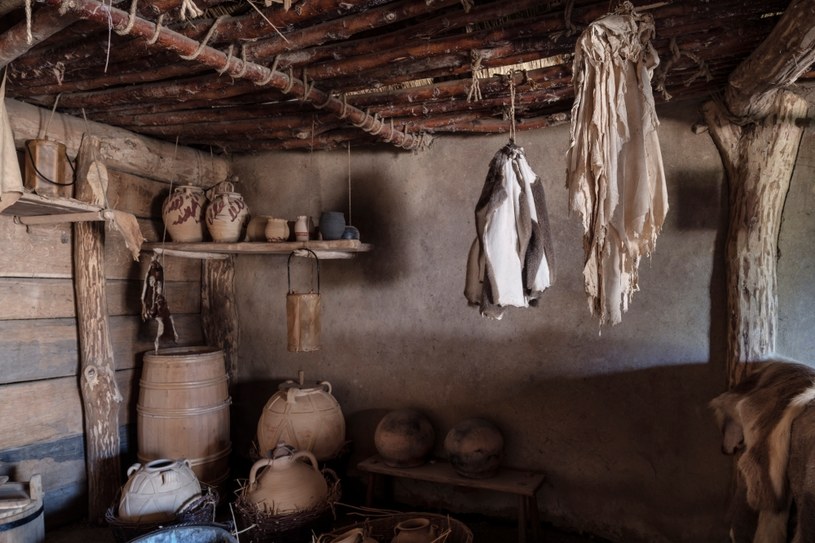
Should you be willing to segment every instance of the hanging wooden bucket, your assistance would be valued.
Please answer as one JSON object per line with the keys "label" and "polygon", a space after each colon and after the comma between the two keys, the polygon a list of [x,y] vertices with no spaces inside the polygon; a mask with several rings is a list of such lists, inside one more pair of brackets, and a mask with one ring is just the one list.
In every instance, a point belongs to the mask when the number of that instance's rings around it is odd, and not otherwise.
{"label": "hanging wooden bucket", "polygon": [[41,196],[71,198],[73,194],[73,182],[72,173],[69,174],[69,167],[72,167],[68,158],[65,144],[47,139],[35,139],[25,141],[25,167],[24,186]]}
{"label": "hanging wooden bucket", "polygon": [[41,543],[45,541],[41,476],[33,475],[29,483],[0,482],[0,543]]}
{"label": "hanging wooden bucket", "polygon": [[290,254],[288,260],[288,283],[289,287],[286,304],[287,314],[287,322],[288,352],[300,352],[315,351],[320,349],[320,293],[319,260],[313,251],[306,249],[313,257],[316,263],[317,279],[317,293],[313,292],[313,283],[311,292],[305,293],[295,293],[291,286],[291,273],[290,266],[292,257],[295,253]]}
{"label": "hanging wooden bucket", "polygon": [[203,346],[162,349],[145,353],[137,407],[138,459],[143,463],[161,458],[188,459],[199,481],[215,486],[229,477],[229,456],[231,451],[229,411],[230,399],[223,352],[219,349]]}

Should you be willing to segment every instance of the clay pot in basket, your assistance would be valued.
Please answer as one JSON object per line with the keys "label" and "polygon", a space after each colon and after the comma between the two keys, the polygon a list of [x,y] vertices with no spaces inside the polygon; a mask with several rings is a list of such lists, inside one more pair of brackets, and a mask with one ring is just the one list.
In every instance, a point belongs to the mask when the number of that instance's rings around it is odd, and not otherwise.
{"label": "clay pot in basket", "polygon": [[259,459],[251,468],[248,485],[244,490],[246,500],[261,509],[273,514],[287,514],[312,509],[327,501],[328,489],[326,481],[318,467],[317,460],[310,451],[294,451],[290,447],[280,446],[273,453],[272,458]]}
{"label": "clay pot in basket", "polygon": [[172,241],[177,242],[199,242],[203,241],[206,229],[205,224],[205,211],[207,199],[203,188],[189,185],[183,185],[175,188],[162,204],[162,218]]}
{"label": "clay pot in basket", "polygon": [[313,387],[307,387],[292,380],[288,380],[279,386],[279,390],[267,402],[258,423],[257,434],[260,455],[265,456],[281,442],[290,444],[299,450],[309,450],[320,461],[332,459],[339,453],[345,442],[345,420],[339,404],[332,394],[332,386],[328,381],[322,381]]}
{"label": "clay pot in basket", "polygon": [[435,431],[429,419],[416,409],[399,409],[387,413],[376,427],[374,438],[375,446],[385,464],[394,467],[413,467],[424,464],[433,448],[435,437]]}
{"label": "clay pot in basket", "polygon": [[429,519],[417,517],[405,520],[397,524],[394,529],[395,535],[390,543],[431,543],[437,538],[437,528],[431,523]]}
{"label": "clay pot in basket", "polygon": [[478,418],[472,418],[459,421],[448,433],[444,442],[444,447],[453,468],[460,475],[471,478],[487,478],[495,475],[500,466],[503,456],[504,442],[502,434],[494,424],[484,419]]}
{"label": "clay pot in basket", "polygon": [[353,528],[338,535],[330,540],[329,543],[378,543],[376,539],[366,536],[365,531],[361,528]]}
{"label": "clay pot in basket", "polygon": [[128,468],[128,480],[122,489],[118,512],[121,520],[139,522],[158,522],[174,519],[177,511],[201,495],[201,487],[187,460],[158,459],[143,465],[137,463]]}

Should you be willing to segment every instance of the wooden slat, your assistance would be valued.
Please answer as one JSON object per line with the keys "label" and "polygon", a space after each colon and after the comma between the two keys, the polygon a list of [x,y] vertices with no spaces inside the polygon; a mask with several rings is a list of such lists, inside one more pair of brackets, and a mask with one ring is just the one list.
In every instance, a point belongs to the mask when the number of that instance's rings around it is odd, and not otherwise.
{"label": "wooden slat", "polygon": [[[0,358],[0,384],[49,379],[76,375],[78,364],[77,344],[78,338],[74,319],[42,319],[34,321],[24,321],[18,320],[0,321],[0,352],[4,353]],[[134,368],[140,363],[142,353],[152,349],[155,330],[152,324],[142,323],[139,317],[111,317],[111,334],[114,346],[114,356],[118,370]],[[179,335],[179,345],[201,345],[204,340],[199,315],[180,315],[174,319]],[[4,388],[0,385],[0,399]]]}
{"label": "wooden slat", "polygon": [[[4,301],[0,306],[0,320],[70,318],[75,316],[74,287],[72,281],[65,279],[0,279],[0,298]],[[139,316],[141,311],[141,300],[142,282],[128,281],[108,281],[108,314],[112,316],[127,315]],[[200,282],[165,282],[165,293],[171,313],[175,315],[200,312]]]}

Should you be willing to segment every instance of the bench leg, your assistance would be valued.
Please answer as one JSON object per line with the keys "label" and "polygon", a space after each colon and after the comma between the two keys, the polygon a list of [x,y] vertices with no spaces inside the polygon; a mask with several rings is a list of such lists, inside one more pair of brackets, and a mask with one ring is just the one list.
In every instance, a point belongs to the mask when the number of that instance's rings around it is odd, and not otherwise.
{"label": "bench leg", "polygon": [[519,496],[519,503],[518,526],[518,533],[519,543],[526,543],[526,518],[527,500],[525,496]]}
{"label": "bench leg", "polygon": [[540,521],[537,496],[528,497],[529,515],[532,531],[533,542],[538,543],[540,540]]}
{"label": "bench leg", "polygon": [[375,491],[376,475],[373,473],[369,473],[368,476],[366,494],[366,506],[373,506],[374,497]]}

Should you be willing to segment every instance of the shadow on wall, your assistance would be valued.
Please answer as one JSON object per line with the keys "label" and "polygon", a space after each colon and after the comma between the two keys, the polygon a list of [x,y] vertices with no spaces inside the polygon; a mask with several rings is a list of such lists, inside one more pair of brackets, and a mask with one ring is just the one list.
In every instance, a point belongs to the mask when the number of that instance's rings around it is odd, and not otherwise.
{"label": "shadow on wall", "polygon": [[[362,405],[345,381],[327,376],[345,413],[349,437],[354,447],[347,466],[351,477],[359,477],[355,464],[375,452],[373,436],[377,422],[391,409],[409,406],[419,408],[429,416],[437,431],[436,454],[443,457],[442,443],[447,431],[459,420],[475,415],[492,419],[505,433],[507,466],[543,471],[548,477],[538,497],[544,517],[554,523],[624,541],[710,541],[723,540],[730,471],[730,460],[719,453],[720,438],[707,402],[723,390],[722,368],[706,363],[656,367],[588,377],[521,379],[511,373],[493,376],[488,389],[419,395],[411,387],[380,379],[364,386],[375,388],[379,395]],[[514,514],[516,504],[488,494],[461,492],[439,485],[401,483],[397,490],[403,500],[422,507],[445,507],[453,511],[501,515]],[[278,381],[239,383],[236,419],[245,426],[241,432],[252,435],[265,402],[277,388]],[[434,379],[427,379],[420,386],[433,389]]]}

